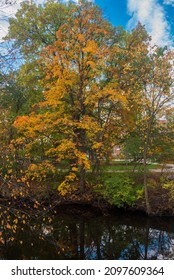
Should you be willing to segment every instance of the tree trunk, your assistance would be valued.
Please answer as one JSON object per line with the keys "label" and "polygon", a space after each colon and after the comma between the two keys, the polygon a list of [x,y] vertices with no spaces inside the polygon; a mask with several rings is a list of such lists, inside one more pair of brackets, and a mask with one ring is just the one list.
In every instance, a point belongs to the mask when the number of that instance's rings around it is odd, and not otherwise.
{"label": "tree trunk", "polygon": [[143,164],[144,170],[144,184],[145,198],[146,210],[148,215],[151,214],[151,208],[149,200],[148,186],[147,183],[147,154],[148,148],[147,143],[145,143],[144,150],[144,157],[143,161],[144,160]]}
{"label": "tree trunk", "polygon": [[86,172],[84,164],[82,164],[80,168],[80,192],[83,193],[84,193],[85,189],[85,178]]}

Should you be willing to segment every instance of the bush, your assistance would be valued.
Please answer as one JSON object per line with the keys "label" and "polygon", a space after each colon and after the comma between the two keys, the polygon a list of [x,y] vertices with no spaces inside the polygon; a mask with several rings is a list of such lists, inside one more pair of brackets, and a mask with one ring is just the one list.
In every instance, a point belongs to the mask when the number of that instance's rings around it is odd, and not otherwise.
{"label": "bush", "polygon": [[143,187],[142,185],[138,185],[136,184],[134,179],[131,174],[118,174],[112,173],[114,174],[110,174],[106,177],[105,177],[103,186],[102,186],[96,190],[101,193],[106,200],[110,203],[117,206],[118,207],[123,207],[127,205],[132,206],[138,199],[142,197],[143,191]]}
{"label": "bush", "polygon": [[169,198],[169,202],[172,202],[173,204],[174,200],[174,180],[169,180],[169,179],[164,181],[164,179],[162,180],[165,182],[161,182],[164,184],[162,184],[162,188],[168,191],[170,196]]}

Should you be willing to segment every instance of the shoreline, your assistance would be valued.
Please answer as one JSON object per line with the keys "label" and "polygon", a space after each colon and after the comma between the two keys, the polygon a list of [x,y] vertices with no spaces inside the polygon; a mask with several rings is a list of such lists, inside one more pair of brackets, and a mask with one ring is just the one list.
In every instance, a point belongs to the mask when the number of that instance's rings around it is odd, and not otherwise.
{"label": "shoreline", "polygon": [[98,201],[73,200],[59,200],[43,201],[37,202],[39,206],[35,206],[36,201],[33,201],[28,198],[19,198],[13,199],[5,198],[0,197],[0,209],[5,208],[8,210],[12,207],[17,211],[23,211],[34,214],[39,211],[42,211],[43,206],[47,212],[51,211],[54,209],[66,209],[66,208],[82,211],[87,211],[89,210],[97,214],[105,216],[109,216],[110,214],[133,215],[138,215],[144,217],[156,218],[163,217],[174,217],[174,213],[171,213],[170,209],[166,209],[162,210],[162,209],[158,212],[152,212],[149,216],[146,212],[144,202],[139,202],[133,206],[125,205],[125,207],[119,207],[112,205],[105,201],[98,203]]}

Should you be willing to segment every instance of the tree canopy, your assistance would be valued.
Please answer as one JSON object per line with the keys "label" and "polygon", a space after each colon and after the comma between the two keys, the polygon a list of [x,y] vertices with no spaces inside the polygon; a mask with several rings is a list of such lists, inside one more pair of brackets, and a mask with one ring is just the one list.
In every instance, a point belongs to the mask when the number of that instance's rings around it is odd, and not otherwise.
{"label": "tree canopy", "polygon": [[[152,45],[151,39],[144,27],[140,23],[130,32],[124,30],[120,27],[113,27],[104,17],[98,6],[90,2],[81,0],[78,5],[69,2],[65,4],[59,1],[48,1],[43,5],[36,5],[35,3],[23,2],[15,17],[10,19],[9,32],[5,39],[10,42],[12,47],[21,58],[15,69],[6,73],[6,80],[1,91],[1,135],[0,140],[2,148],[1,152],[3,160],[1,171],[1,176],[8,178],[16,177],[18,181],[37,180],[43,180],[51,176],[57,183],[58,192],[64,196],[68,193],[79,192],[83,193],[90,185],[89,173],[99,179],[102,162],[112,158],[113,147],[120,144],[130,151],[131,158],[137,159],[142,158],[144,163],[144,180],[147,208],[148,207],[147,172],[147,160],[160,153],[164,155],[161,143],[166,141],[173,150],[172,128],[173,114],[169,113],[173,110],[173,51]],[[160,120],[164,115],[167,123],[162,133]],[[12,160],[4,164],[9,158],[9,153]],[[5,166],[9,166],[8,171]]]}

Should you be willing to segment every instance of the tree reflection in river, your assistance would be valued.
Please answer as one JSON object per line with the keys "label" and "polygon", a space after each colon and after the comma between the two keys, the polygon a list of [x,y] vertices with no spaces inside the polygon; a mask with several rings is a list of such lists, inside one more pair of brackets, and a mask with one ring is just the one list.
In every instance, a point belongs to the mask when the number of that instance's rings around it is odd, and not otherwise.
{"label": "tree reflection in river", "polygon": [[[154,225],[153,220],[136,216],[127,217],[123,216],[111,215],[107,217],[90,215],[81,215],[63,214],[61,212],[53,216],[50,223],[33,220],[29,224],[23,225],[23,232],[19,222],[14,238],[8,236],[7,228],[4,232],[1,227],[1,235],[4,239],[0,246],[0,258],[3,259],[109,259],[123,259],[127,260],[134,259],[174,259],[174,222],[171,218],[169,222],[163,223],[162,219],[156,220]],[[170,228],[166,225],[170,223]]]}

